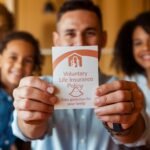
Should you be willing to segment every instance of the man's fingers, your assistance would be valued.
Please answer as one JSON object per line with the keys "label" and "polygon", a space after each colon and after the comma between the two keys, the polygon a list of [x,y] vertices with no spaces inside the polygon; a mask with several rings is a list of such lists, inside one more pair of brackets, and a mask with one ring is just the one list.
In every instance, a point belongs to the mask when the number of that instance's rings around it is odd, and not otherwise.
{"label": "man's fingers", "polygon": [[119,115],[115,114],[117,115],[113,115],[113,118],[111,115],[97,116],[98,118],[104,122],[117,123],[124,124],[128,124],[129,128],[135,121],[136,119],[137,121],[137,117],[139,114],[135,112],[132,114],[133,117],[130,116],[130,114]]}
{"label": "man's fingers", "polygon": [[97,106],[101,106],[108,105],[120,102],[127,101],[131,101],[132,99],[132,95],[131,91],[125,90],[124,91],[119,90],[99,97],[97,97],[95,99],[95,105]]}
{"label": "man's fingers", "polygon": [[50,117],[52,113],[37,112],[35,111],[36,112],[32,111],[19,111],[18,116],[18,118],[22,119],[20,120],[29,121],[44,121],[49,118],[49,115]]}
{"label": "man's fingers", "polygon": [[119,90],[128,90],[137,89],[137,87],[136,83],[129,81],[117,80],[119,81],[116,81],[109,83],[104,84],[98,87],[96,91],[96,95],[99,96],[105,95],[105,94],[113,92]]}
{"label": "man's fingers", "polygon": [[57,101],[57,97],[54,96],[46,92],[44,92],[38,89],[30,87],[22,87],[14,89],[13,94],[13,95],[15,98],[16,99],[29,99],[39,101],[46,104],[54,105],[56,102]]}
{"label": "man's fingers", "polygon": [[37,111],[45,113],[49,113],[53,112],[54,109],[52,105],[48,105],[37,101],[33,101],[32,99],[32,103],[31,105],[31,100],[25,99],[23,100],[18,100],[14,101],[14,105],[16,109],[20,110],[33,111]]}
{"label": "man's fingers", "polygon": [[129,114],[133,113],[134,109],[134,106],[132,101],[128,102],[122,102],[113,104],[100,107],[96,108],[95,111],[96,115],[101,116],[106,115],[110,115],[121,114],[119,115],[125,114]]}
{"label": "man's fingers", "polygon": [[51,84],[43,80],[38,77],[35,77],[31,76],[29,77],[25,77],[22,79],[21,80],[19,86],[20,87],[25,87],[26,85],[26,87],[30,86],[31,87],[36,88],[42,91],[46,91],[51,94],[53,94],[55,89],[54,88]]}
{"label": "man's fingers", "polygon": [[110,124],[114,123],[118,123],[121,124],[124,129],[125,129],[132,126],[136,121],[144,105],[144,98],[143,94],[135,82],[125,81],[114,81],[116,82],[107,83],[102,85],[98,88],[97,89],[96,93],[95,106],[96,104],[95,112],[97,117],[104,122],[109,122]]}
{"label": "man's fingers", "polygon": [[143,108],[144,104],[144,100],[143,102],[144,96],[141,90],[137,88],[138,89],[133,89],[132,92],[132,98],[134,102],[136,112],[137,111],[139,111]]}

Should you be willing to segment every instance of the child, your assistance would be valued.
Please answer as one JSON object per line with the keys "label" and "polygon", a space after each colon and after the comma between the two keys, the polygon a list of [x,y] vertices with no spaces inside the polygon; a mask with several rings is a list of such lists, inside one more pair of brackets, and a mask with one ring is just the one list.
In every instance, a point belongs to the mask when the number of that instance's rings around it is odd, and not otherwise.
{"label": "child", "polygon": [[146,111],[150,119],[150,11],[147,12],[144,12],[140,14],[134,19],[129,21],[124,24],[119,32],[118,37],[117,37],[114,49],[114,57],[112,63],[120,72],[121,69],[125,75],[125,79],[127,80],[136,82],[143,92],[145,97],[145,101]]}
{"label": "child", "polygon": [[12,133],[11,124],[13,108],[13,100],[12,95],[13,89],[17,87],[21,78],[23,77],[33,75],[31,74],[36,73],[40,74],[42,62],[38,41],[30,34],[26,32],[12,32],[4,37],[1,41],[0,44],[0,149],[10,150],[11,145],[15,142],[15,138]]}

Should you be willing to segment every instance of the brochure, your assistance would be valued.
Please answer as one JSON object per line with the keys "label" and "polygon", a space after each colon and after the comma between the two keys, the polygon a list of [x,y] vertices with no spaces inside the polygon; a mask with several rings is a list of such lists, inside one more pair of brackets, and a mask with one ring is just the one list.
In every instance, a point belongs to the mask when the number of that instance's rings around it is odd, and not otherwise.
{"label": "brochure", "polygon": [[53,82],[54,86],[56,86],[58,90],[58,94],[57,95],[60,101],[56,104],[54,109],[77,109],[92,108],[94,107],[94,103],[95,91],[98,86],[99,81],[97,80],[99,79],[98,72],[98,47],[96,46],[70,46],[66,47],[53,47],[52,50],[53,72]]}

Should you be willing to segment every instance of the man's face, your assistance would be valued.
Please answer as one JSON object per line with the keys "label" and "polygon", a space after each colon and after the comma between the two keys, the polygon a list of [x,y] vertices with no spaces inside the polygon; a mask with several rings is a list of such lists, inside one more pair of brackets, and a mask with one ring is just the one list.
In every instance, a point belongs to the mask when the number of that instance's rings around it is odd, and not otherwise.
{"label": "man's face", "polygon": [[54,45],[57,46],[81,46],[94,45],[98,45],[100,50],[105,43],[105,39],[104,35],[105,35],[101,30],[100,25],[97,18],[96,14],[90,11],[82,10],[75,10],[73,11],[67,12],[64,14],[63,15],[57,25],[57,31],[58,32],[54,33]]}

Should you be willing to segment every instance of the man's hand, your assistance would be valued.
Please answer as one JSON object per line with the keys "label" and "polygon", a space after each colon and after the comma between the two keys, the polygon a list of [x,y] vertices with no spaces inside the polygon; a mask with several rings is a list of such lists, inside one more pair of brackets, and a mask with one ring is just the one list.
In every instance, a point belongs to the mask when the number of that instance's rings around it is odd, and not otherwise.
{"label": "man's hand", "polygon": [[[133,126],[134,126],[135,123],[138,123],[138,121],[142,122],[141,126],[144,128],[143,118],[142,120],[141,117],[141,111],[144,107],[144,97],[141,91],[138,87],[136,83],[127,81],[115,81],[111,83],[107,83],[102,85],[97,88],[96,93],[95,106],[96,104],[95,112],[98,118],[104,122],[106,122],[112,129],[112,124],[115,123],[120,123],[123,129],[127,129]],[[138,138],[137,136],[134,140],[137,138]]]}
{"label": "man's hand", "polygon": [[53,94],[55,93],[55,89],[53,85],[44,81],[37,77],[24,77],[20,82],[19,87],[15,89],[13,93],[14,99],[14,106],[17,111],[18,120],[19,126],[23,133],[27,136],[31,138],[36,138],[42,136],[47,129],[48,122],[48,118],[53,115],[54,105],[57,101],[57,97]]}

